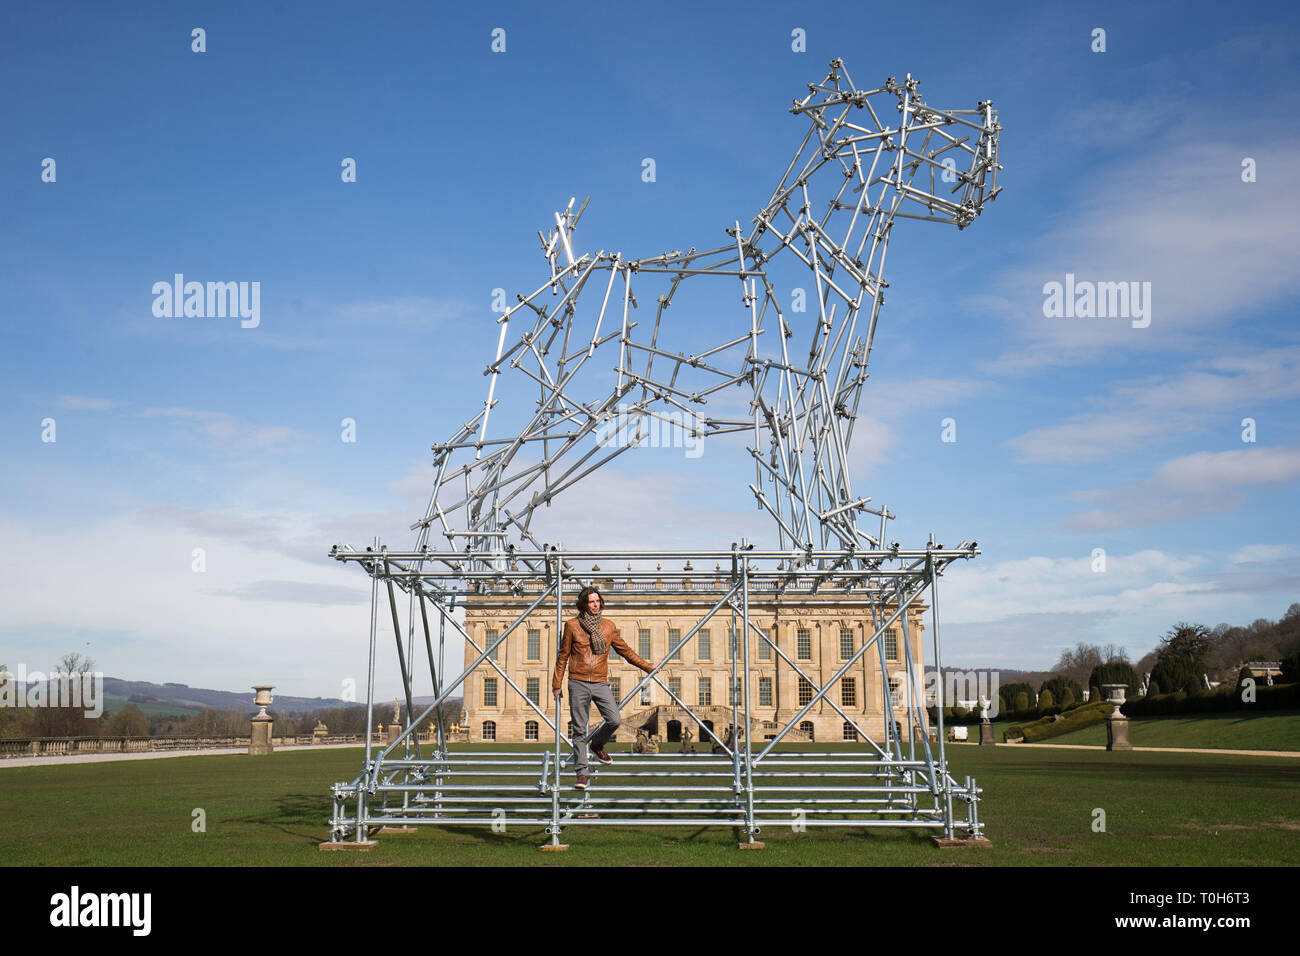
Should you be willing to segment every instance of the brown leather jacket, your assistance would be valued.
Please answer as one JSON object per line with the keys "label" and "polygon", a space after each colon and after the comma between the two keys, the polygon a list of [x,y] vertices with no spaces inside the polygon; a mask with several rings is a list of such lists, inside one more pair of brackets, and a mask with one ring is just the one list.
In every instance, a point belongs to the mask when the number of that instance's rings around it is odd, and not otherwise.
{"label": "brown leather jacket", "polygon": [[[553,679],[553,691],[560,690],[567,664],[570,679],[597,683],[608,681],[608,653],[596,654],[591,651],[590,637],[582,626],[578,618],[574,617],[566,621],[558,652]],[[606,638],[607,645],[617,650],[622,657],[635,666],[647,672],[653,671],[653,664],[639,657],[622,639],[616,626],[607,618],[602,618],[602,635]]]}

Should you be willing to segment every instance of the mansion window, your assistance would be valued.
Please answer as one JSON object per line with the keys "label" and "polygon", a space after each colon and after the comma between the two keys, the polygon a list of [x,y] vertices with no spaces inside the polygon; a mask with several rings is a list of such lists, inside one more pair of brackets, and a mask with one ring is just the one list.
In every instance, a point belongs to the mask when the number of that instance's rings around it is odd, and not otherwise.
{"label": "mansion window", "polygon": [[801,707],[808,704],[813,698],[815,691],[813,685],[805,678],[799,677],[798,703]]}
{"label": "mansion window", "polygon": [[622,697],[621,692],[621,678],[617,677],[610,677],[609,681],[611,693],[616,702],[620,702]]}
{"label": "mansion window", "polygon": [[699,679],[697,703],[698,706],[711,706],[711,678],[703,677]]}
{"label": "mansion window", "polygon": [[840,644],[839,649],[840,660],[847,660],[852,657],[854,650],[854,642],[853,631],[850,629],[841,629],[839,637]]}
{"label": "mansion window", "polygon": [[483,722],[482,727],[482,739],[486,741],[496,741],[496,722],[488,720]]}
{"label": "mansion window", "polygon": [[540,704],[540,678],[536,677],[528,677],[526,680],[526,697],[535,704]]}
{"label": "mansion window", "polygon": [[526,660],[536,662],[541,660],[541,633],[540,629],[529,629],[527,633],[527,643],[526,647],[527,651]]}
{"label": "mansion window", "polygon": [[495,661],[499,660],[498,653],[498,648],[493,646],[497,639],[498,635],[498,630],[494,628],[490,628],[485,631],[484,643],[485,641],[485,649],[488,649],[488,658]]}
{"label": "mansion window", "polygon": [[711,634],[708,628],[698,630],[697,639],[697,660],[704,662],[711,661]]}
{"label": "mansion window", "polygon": [[856,742],[858,739],[858,734],[853,724],[849,721],[845,721],[843,724],[843,730],[842,734],[845,741],[851,741]]}
{"label": "mansion window", "polygon": [[671,653],[668,659],[672,661],[681,661],[681,648],[677,646],[681,639],[681,631],[677,628],[670,628],[668,632],[668,640]]}
{"label": "mansion window", "polygon": [[856,685],[855,678],[846,677],[841,679],[841,704],[845,707],[856,707]]}
{"label": "mansion window", "polygon": [[898,631],[894,629],[887,630],[884,636],[885,656],[887,660],[896,661],[899,659],[898,654]]}
{"label": "mansion window", "polygon": [[668,687],[671,695],[677,699],[681,699],[682,690],[680,677],[668,677]]}
{"label": "mansion window", "polygon": [[639,629],[638,634],[638,647],[637,651],[638,655],[647,660],[651,659],[651,631],[648,629]]}
{"label": "mansion window", "polygon": [[759,706],[765,707],[769,707],[773,706],[773,685],[771,677],[759,677]]}
{"label": "mansion window", "polygon": [[811,634],[810,629],[801,628],[797,630],[797,659],[800,661],[811,661]]}
{"label": "mansion window", "polygon": [[525,740],[539,740],[539,725],[537,721],[529,721],[525,722]]}
{"label": "mansion window", "polygon": [[[757,659],[761,661],[772,661],[772,646],[765,640],[760,640],[758,644]],[[777,630],[774,625],[770,630],[768,635],[773,645],[776,641],[777,635]]]}
{"label": "mansion window", "polygon": [[742,693],[741,678],[734,676],[731,680],[731,685],[730,704],[738,706],[742,704]]}
{"label": "mansion window", "polygon": [[483,694],[483,706],[488,707],[497,707],[497,684],[498,682],[496,677],[484,677]]}

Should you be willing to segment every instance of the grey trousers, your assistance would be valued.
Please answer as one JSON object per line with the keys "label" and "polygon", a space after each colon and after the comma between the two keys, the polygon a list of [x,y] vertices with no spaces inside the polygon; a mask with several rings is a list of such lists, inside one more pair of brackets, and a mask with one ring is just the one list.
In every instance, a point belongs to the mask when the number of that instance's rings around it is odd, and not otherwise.
{"label": "grey trousers", "polygon": [[591,747],[601,748],[617,730],[621,723],[618,707],[608,682],[591,682],[569,679],[570,713],[573,726],[573,739],[576,773],[585,775],[588,770],[588,743],[586,739],[591,703],[595,703],[599,712],[605,723],[599,733],[591,739]]}

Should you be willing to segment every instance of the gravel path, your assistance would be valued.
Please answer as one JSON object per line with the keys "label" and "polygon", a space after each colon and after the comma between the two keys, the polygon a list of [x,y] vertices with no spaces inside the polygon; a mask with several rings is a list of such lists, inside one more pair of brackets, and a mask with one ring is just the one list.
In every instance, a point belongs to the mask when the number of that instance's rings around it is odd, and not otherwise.
{"label": "gravel path", "polygon": [[[1294,758],[1300,758],[1300,751],[1237,750],[1233,749],[1157,747],[1133,747],[1133,752],[1154,752],[1243,755]],[[1052,748],[1058,749],[1105,750],[1105,745],[1075,745],[1036,743],[1028,744],[1021,743],[1016,744],[997,742],[996,747],[1013,747],[1027,749]],[[967,742],[967,745],[978,746],[978,743]],[[961,742],[948,742],[952,744]]]}

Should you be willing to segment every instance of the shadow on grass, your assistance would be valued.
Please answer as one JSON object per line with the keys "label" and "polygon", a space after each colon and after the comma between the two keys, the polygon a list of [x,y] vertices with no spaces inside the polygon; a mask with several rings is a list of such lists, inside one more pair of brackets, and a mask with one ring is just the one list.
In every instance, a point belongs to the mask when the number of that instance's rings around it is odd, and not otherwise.
{"label": "shadow on grass", "polygon": [[317,844],[328,837],[331,806],[330,797],[317,794],[286,794],[276,798],[267,809],[237,818],[237,822],[258,827],[264,827],[277,830],[296,841]]}

